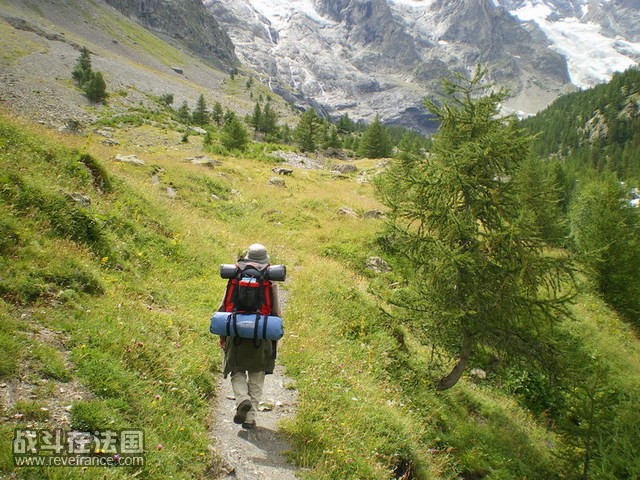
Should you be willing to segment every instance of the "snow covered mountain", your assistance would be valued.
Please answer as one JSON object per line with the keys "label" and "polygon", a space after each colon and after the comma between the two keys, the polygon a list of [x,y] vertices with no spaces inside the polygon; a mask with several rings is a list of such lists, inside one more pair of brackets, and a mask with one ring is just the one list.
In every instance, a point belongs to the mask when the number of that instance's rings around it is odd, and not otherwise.
{"label": "snow covered mountain", "polygon": [[420,101],[438,88],[440,78],[453,70],[469,70],[479,63],[487,65],[495,81],[510,88],[513,96],[504,107],[525,113],[535,113],[567,89],[587,87],[607,79],[613,72],[626,69],[640,60],[640,0],[207,0],[203,0],[206,6],[226,29],[235,44],[238,58],[258,71],[273,90],[300,105],[311,105],[335,117],[347,112],[354,119],[371,120],[377,113],[386,122],[427,128],[426,114]]}
{"label": "snow covered mountain", "polygon": [[599,82],[607,81],[613,73],[625,70],[636,63],[640,57],[640,1],[620,1],[608,0],[594,1],[580,0],[566,1],[522,0],[518,1],[504,0],[496,2],[508,9],[513,16],[524,22],[531,22],[543,31],[552,44],[554,49],[563,55],[567,60],[571,82],[581,88],[588,88]]}

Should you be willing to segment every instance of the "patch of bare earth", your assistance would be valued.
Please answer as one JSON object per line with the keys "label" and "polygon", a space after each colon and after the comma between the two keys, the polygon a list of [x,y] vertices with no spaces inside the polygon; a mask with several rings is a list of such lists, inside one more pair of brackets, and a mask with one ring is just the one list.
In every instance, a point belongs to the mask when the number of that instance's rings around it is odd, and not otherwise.
{"label": "patch of bare earth", "polygon": [[290,449],[286,436],[279,430],[278,425],[280,421],[293,415],[295,411],[296,392],[289,387],[292,381],[284,375],[282,367],[277,366],[273,375],[266,376],[262,403],[257,418],[256,429],[246,430],[233,423],[233,416],[235,412],[235,402],[229,378],[220,382],[218,397],[214,412],[215,423],[211,432],[216,452],[222,459],[221,469],[217,474],[217,478],[234,478],[250,480],[295,480],[295,467],[286,461],[285,453]]}

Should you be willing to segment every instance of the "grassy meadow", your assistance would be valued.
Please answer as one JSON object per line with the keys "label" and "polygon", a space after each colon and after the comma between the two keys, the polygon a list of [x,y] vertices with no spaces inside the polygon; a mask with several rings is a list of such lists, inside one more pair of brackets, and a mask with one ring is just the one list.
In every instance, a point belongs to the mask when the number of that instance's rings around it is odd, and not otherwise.
{"label": "grassy meadow", "polygon": [[[221,353],[207,327],[225,287],[217,266],[230,262],[251,243],[261,242],[270,250],[272,262],[288,265],[286,330],[279,356],[299,392],[298,413],[282,427],[291,440],[290,460],[299,466],[302,479],[561,479],[563,443],[542,414],[536,416],[497,382],[467,376],[450,391],[436,393],[427,373],[432,366],[431,350],[406,337],[400,346],[403,326],[385,316],[369,286],[377,276],[364,267],[368,257],[378,254],[375,240],[383,221],[364,217],[362,213],[379,208],[369,179],[381,168],[376,160],[354,160],[359,172],[337,179],[328,170],[295,169],[283,188],[269,183],[278,160],[263,154],[229,157],[205,153],[200,134],[182,141],[183,132],[148,125],[112,127],[118,146],[103,145],[101,135],[65,136],[35,128],[5,115],[0,118],[0,376],[6,409],[0,413],[0,477],[66,479],[93,477],[167,479],[210,478],[219,463],[210,436],[211,408],[220,374]],[[85,431],[134,428],[145,429],[146,468],[15,468],[10,454],[14,428],[58,426]],[[574,307],[576,320],[562,327],[585,344],[630,391],[639,390],[640,354],[636,334],[589,292],[580,295]],[[113,161],[115,154],[136,155],[146,163],[140,166]],[[212,167],[193,164],[187,159],[206,154],[221,163]],[[359,216],[338,215],[341,207],[352,208]]]}

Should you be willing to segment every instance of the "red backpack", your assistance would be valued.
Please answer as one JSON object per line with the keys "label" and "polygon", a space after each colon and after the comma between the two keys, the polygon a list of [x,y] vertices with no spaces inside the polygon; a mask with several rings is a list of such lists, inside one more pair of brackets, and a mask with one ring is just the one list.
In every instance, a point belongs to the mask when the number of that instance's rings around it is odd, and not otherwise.
{"label": "red backpack", "polygon": [[252,263],[238,262],[235,276],[229,279],[228,281],[223,303],[224,311],[238,313],[253,313],[261,315],[271,315],[273,306],[272,283],[266,276],[270,265],[264,265]]}

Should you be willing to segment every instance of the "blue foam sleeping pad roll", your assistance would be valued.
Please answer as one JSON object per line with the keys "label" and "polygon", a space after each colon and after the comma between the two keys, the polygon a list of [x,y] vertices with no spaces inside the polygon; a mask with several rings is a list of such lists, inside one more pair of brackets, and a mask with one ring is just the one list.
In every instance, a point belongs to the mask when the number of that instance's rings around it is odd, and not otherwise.
{"label": "blue foam sleeping pad roll", "polygon": [[277,316],[235,313],[229,312],[215,312],[211,318],[210,332],[217,335],[238,337],[251,339],[266,340],[278,340],[282,338],[284,334],[282,318]]}

